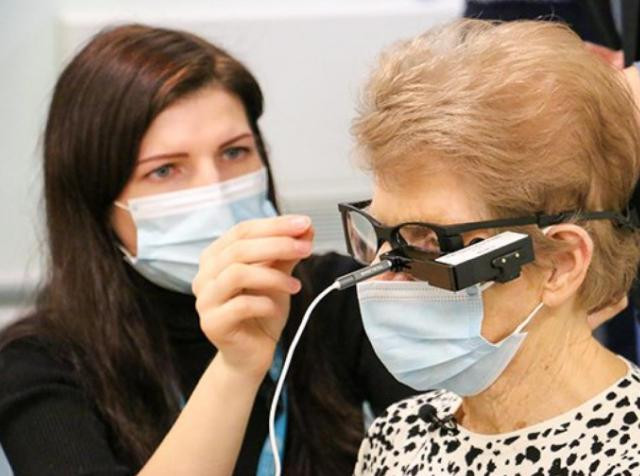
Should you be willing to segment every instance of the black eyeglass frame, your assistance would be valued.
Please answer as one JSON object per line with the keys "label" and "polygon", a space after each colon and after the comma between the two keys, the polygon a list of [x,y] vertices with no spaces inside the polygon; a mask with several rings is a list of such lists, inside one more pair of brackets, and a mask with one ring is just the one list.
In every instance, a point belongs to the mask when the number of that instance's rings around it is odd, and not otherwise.
{"label": "black eyeglass frame", "polygon": [[529,216],[445,225],[441,225],[425,222],[407,222],[387,227],[363,210],[370,205],[371,200],[337,204],[341,215],[347,250],[351,256],[356,257],[349,238],[348,212],[356,212],[369,221],[375,230],[377,242],[376,253],[384,243],[388,242],[392,248],[399,248],[407,244],[399,233],[400,229],[407,226],[422,226],[430,229],[436,234],[442,255],[462,249],[464,245],[462,233],[483,229],[500,228],[518,226],[535,225],[542,228],[571,221],[611,220],[617,226],[633,230],[638,228],[638,220],[636,214],[631,210],[627,210],[626,217],[624,213],[609,211],[594,211],[590,212],[574,211],[567,211],[554,214],[548,214],[540,213]]}

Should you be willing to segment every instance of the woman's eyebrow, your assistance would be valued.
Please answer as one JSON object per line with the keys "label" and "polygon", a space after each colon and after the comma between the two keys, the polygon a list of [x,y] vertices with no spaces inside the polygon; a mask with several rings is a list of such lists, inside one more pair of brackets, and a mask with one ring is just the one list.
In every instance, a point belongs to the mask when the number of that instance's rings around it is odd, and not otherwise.
{"label": "woman's eyebrow", "polygon": [[247,132],[240,134],[226,141],[218,147],[222,149],[239,140],[249,137],[253,138],[253,134],[250,132]]}
{"label": "woman's eyebrow", "polygon": [[189,155],[185,152],[169,152],[171,153],[166,153],[149,156],[141,159],[136,163],[140,164],[151,161],[162,159],[186,157]]}
{"label": "woman's eyebrow", "polygon": [[[143,158],[138,161],[138,165],[139,164],[155,160],[173,158],[181,158],[189,156],[187,152],[181,152],[172,152],[154,155]],[[254,136],[251,132],[246,132],[238,135],[226,141],[219,146],[219,148],[224,148],[233,143],[245,138]]]}

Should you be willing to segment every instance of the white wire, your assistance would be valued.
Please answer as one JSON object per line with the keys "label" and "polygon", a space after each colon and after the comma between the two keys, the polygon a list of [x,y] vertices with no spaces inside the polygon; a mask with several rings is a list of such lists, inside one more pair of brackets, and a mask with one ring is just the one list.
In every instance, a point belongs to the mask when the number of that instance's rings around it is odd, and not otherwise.
{"label": "white wire", "polygon": [[275,435],[275,417],[277,406],[288,370],[294,353],[303,332],[314,309],[323,298],[332,291],[338,289],[338,283],[336,281],[319,294],[312,302],[306,311],[288,350],[275,390],[269,413],[269,439],[274,461],[275,471],[275,476],[281,476],[281,465],[279,452]]}

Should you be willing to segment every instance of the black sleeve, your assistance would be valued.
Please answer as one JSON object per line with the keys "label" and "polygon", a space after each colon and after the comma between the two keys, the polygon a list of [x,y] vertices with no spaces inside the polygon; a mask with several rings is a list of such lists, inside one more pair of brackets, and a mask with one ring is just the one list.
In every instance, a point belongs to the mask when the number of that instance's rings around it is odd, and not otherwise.
{"label": "black sleeve", "polygon": [[[392,404],[418,393],[414,390],[398,382],[386,369],[375,353],[363,328],[355,286],[343,291],[333,291],[318,307],[317,314],[328,321],[322,328],[323,337],[331,351],[331,356],[336,368],[336,374],[341,382],[342,387],[355,403],[361,404],[367,400],[376,416]],[[352,258],[333,253],[314,258],[310,274],[314,282],[314,293],[318,294],[338,277],[361,267]]]}
{"label": "black sleeve", "polygon": [[74,379],[74,375],[70,368],[53,358],[45,347],[30,340],[21,340],[13,343],[0,352],[0,442],[6,454],[15,476],[30,475],[56,475],[117,476],[133,474],[131,470],[119,463],[109,444],[105,425],[94,410],[91,402]]}

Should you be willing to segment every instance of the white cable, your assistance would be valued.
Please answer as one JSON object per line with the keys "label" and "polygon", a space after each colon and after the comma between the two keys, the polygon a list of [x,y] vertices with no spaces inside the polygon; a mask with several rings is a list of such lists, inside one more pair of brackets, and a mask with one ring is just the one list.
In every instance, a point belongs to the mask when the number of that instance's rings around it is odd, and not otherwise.
{"label": "white cable", "polygon": [[313,310],[322,299],[332,291],[339,288],[338,282],[335,282],[319,294],[312,302],[306,311],[302,320],[291,343],[282,367],[273,398],[270,409],[269,418],[269,439],[274,461],[275,471],[275,476],[281,476],[281,463],[275,433],[275,417],[277,406],[292,357]]}

